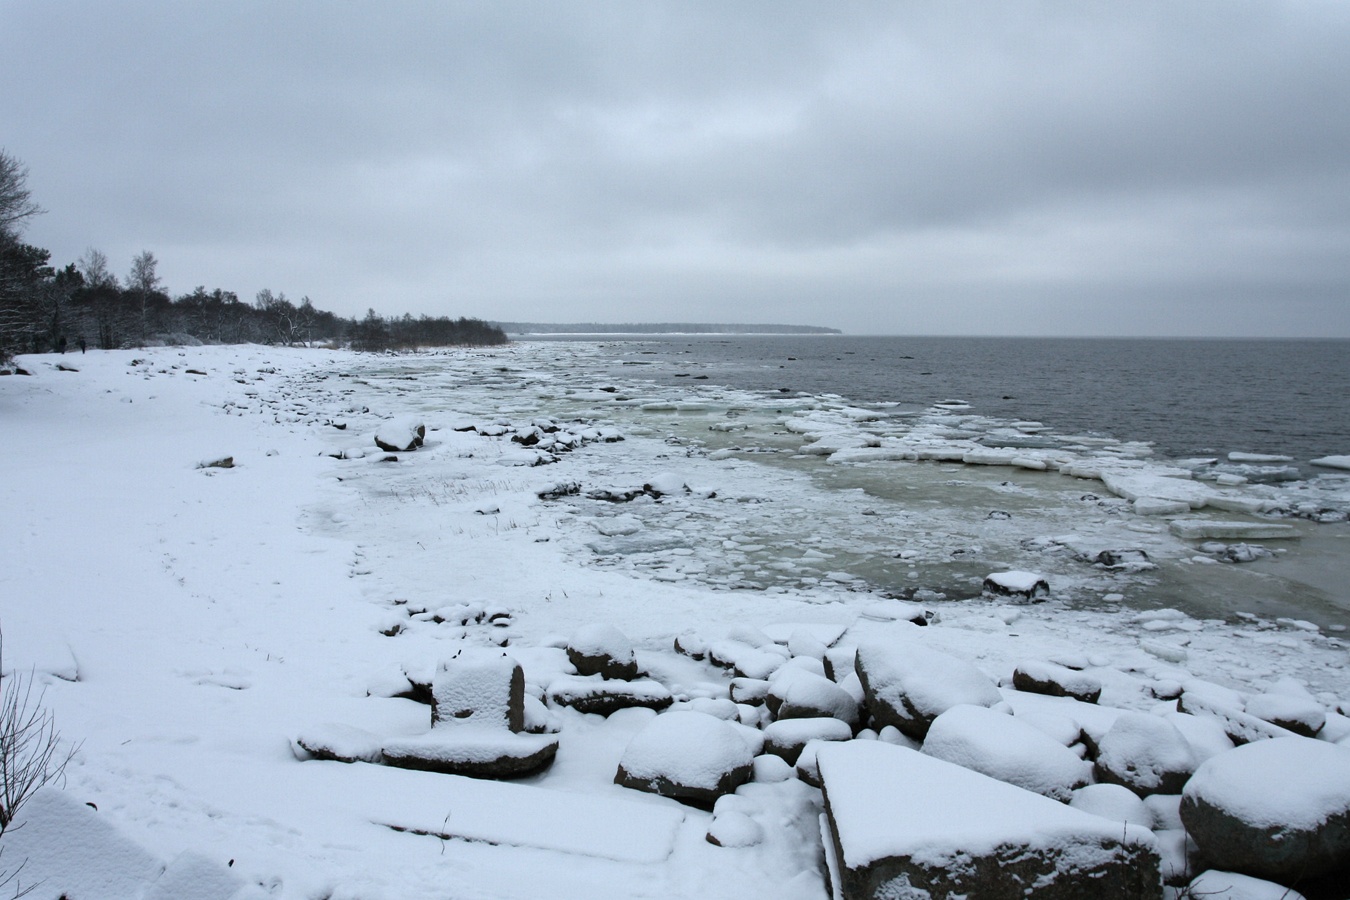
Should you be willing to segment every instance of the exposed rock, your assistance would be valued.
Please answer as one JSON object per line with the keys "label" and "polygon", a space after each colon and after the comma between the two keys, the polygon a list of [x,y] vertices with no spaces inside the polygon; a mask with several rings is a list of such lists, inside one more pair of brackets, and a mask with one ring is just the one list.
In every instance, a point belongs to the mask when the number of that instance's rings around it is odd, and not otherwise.
{"label": "exposed rock", "polygon": [[825,803],[825,830],[831,880],[844,900],[897,900],[901,898],[1036,898],[1040,900],[1079,900],[1084,897],[1161,898],[1158,855],[1150,832],[1109,821],[930,756],[877,741],[854,741],[820,748],[817,755]]}
{"label": "exposed rock", "polygon": [[1042,661],[1030,661],[1019,664],[1013,674],[1013,686],[1018,690],[1049,695],[1071,697],[1082,702],[1097,703],[1102,689],[1100,680],[1091,675],[1053,663]]}
{"label": "exposed rock", "polygon": [[731,792],[749,779],[753,768],[753,755],[733,725],[707,714],[690,711],[674,711],[657,716],[630,741],[622,756],[615,777],[615,784],[668,797],[709,808],[718,797]]}
{"label": "exposed rock", "polygon": [[1215,867],[1297,886],[1299,881],[1342,871],[1350,878],[1350,749],[1300,736],[1255,742],[1218,755],[1203,763],[1185,787],[1180,809],[1182,821],[1204,855]]}

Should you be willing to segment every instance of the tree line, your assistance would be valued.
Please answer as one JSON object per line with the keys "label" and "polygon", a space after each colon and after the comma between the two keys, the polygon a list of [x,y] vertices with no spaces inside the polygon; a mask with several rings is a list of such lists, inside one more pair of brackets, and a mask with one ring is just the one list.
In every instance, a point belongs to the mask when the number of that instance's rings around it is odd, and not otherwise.
{"label": "tree line", "polygon": [[162,343],[212,343],[339,344],[366,351],[406,350],[421,347],[506,344],[507,337],[501,329],[477,319],[420,316],[385,319],[370,308],[364,318],[345,318],[317,308],[306,295],[297,302],[265,288],[250,302],[241,301],[234,292],[197,286],[192,292],[171,297],[158,275],[158,259],[148,250],[135,256],[124,278],[114,274],[105,253],[91,248],[79,260],[59,269],[50,264],[50,251],[22,242],[23,229],[30,218],[43,212],[27,189],[27,169],[16,159],[0,149],[0,359],[24,352],[58,352],[89,347],[106,349]]}

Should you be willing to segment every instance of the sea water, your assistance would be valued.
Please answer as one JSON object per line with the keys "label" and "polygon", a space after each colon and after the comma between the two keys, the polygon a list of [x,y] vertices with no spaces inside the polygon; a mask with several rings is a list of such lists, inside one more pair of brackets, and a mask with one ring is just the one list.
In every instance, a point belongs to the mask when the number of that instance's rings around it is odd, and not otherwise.
{"label": "sea water", "polygon": [[[630,503],[622,510],[645,526],[637,534],[598,535],[587,527],[561,537],[584,563],[664,580],[691,580],[722,590],[815,591],[957,600],[979,595],[984,574],[1003,569],[1036,570],[1051,579],[1056,601],[1076,607],[1174,607],[1198,618],[1286,618],[1334,630],[1350,625],[1350,528],[1341,520],[1350,505],[1350,476],[1306,465],[1307,458],[1350,451],[1346,342],[1058,341],[819,337],[672,337],[617,340],[607,335],[602,341],[521,342],[470,373],[430,359],[393,359],[369,372],[375,389],[407,392],[415,376],[417,402],[429,412],[451,408],[518,425],[538,416],[616,425],[628,434],[665,441],[655,458],[612,449],[576,455],[558,468],[580,476],[586,487],[639,487],[660,466],[724,489],[719,502]],[[1166,471],[1175,459],[1205,454],[1215,462],[1188,461],[1205,475],[1274,472],[1268,483],[1241,490],[1287,512],[1297,540],[1252,542],[1262,557],[1234,564],[1212,547],[1175,538],[1164,518],[1139,516],[1097,481],[1009,467],[945,461],[878,460],[839,464],[840,455],[804,452],[815,431],[892,442],[913,439],[1048,448]],[[615,514],[613,505],[580,496],[560,501],[582,523]],[[1109,569],[1092,562],[1101,551],[1144,551],[1149,568]],[[1288,455],[1292,462],[1229,463],[1222,457],[1232,451]],[[1262,517],[1220,512],[1217,517],[1262,522]]]}

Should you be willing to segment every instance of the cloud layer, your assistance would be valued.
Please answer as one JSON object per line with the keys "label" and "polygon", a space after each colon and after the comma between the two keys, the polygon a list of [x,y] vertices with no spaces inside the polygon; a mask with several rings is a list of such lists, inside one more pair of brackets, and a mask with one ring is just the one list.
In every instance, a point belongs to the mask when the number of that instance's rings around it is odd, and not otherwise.
{"label": "cloud layer", "polygon": [[246,298],[266,286],[351,315],[375,309],[536,321],[785,321],[885,333],[1350,335],[1350,7],[1335,2],[1074,4],[585,3],[193,4],[0,1],[0,146],[28,163],[33,194],[49,211],[27,233],[63,264],[98,246],[121,268],[142,248],[155,251],[171,290],[223,286]]}

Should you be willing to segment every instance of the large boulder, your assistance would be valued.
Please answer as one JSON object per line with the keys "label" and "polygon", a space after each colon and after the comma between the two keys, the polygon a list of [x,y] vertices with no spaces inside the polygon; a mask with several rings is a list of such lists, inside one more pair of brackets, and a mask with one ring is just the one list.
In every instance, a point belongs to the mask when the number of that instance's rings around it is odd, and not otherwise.
{"label": "large boulder", "polygon": [[845,900],[878,900],[896,898],[1019,898],[1032,895],[1039,900],[1077,900],[1084,897],[1161,898],[1158,857],[1151,832],[1075,810],[1045,797],[918,752],[877,741],[854,741],[821,747],[816,754],[825,803],[825,838],[832,882]]}
{"label": "large boulder", "polygon": [[875,728],[892,725],[911,738],[922,740],[938,715],[959,704],[989,707],[1002,702],[1003,698],[996,685],[971,664],[951,655],[930,648],[915,640],[868,641],[857,648],[856,670],[864,690],[865,704]]}
{"label": "large boulder", "polygon": [[748,745],[732,724],[705,713],[690,711],[675,711],[656,716],[634,736],[623,753],[614,779],[616,784],[669,797],[701,807],[711,807],[718,797],[732,792],[751,777],[754,758]]}
{"label": "large boulder", "polygon": [[604,624],[591,624],[578,629],[569,640],[566,648],[567,656],[579,675],[585,676],[598,674],[607,679],[631,680],[637,677],[638,669],[632,643],[616,626]]}
{"label": "large boulder", "polygon": [[1099,742],[1096,761],[1096,772],[1098,781],[1123,785],[1142,796],[1179,793],[1196,768],[1197,761],[1194,750],[1184,736],[1173,723],[1159,716],[1136,712],[1123,712]]}
{"label": "large boulder", "polygon": [[1087,785],[1092,767],[1066,746],[1041,731],[1010,716],[987,708],[960,704],[948,710],[934,720],[922,747],[924,753],[1065,803],[1072,798],[1074,789]]}
{"label": "large boulder", "polygon": [[1350,749],[1298,736],[1253,742],[1205,761],[1184,788],[1180,816],[1205,858],[1216,867],[1290,885],[1336,871],[1344,871],[1350,877]]}

